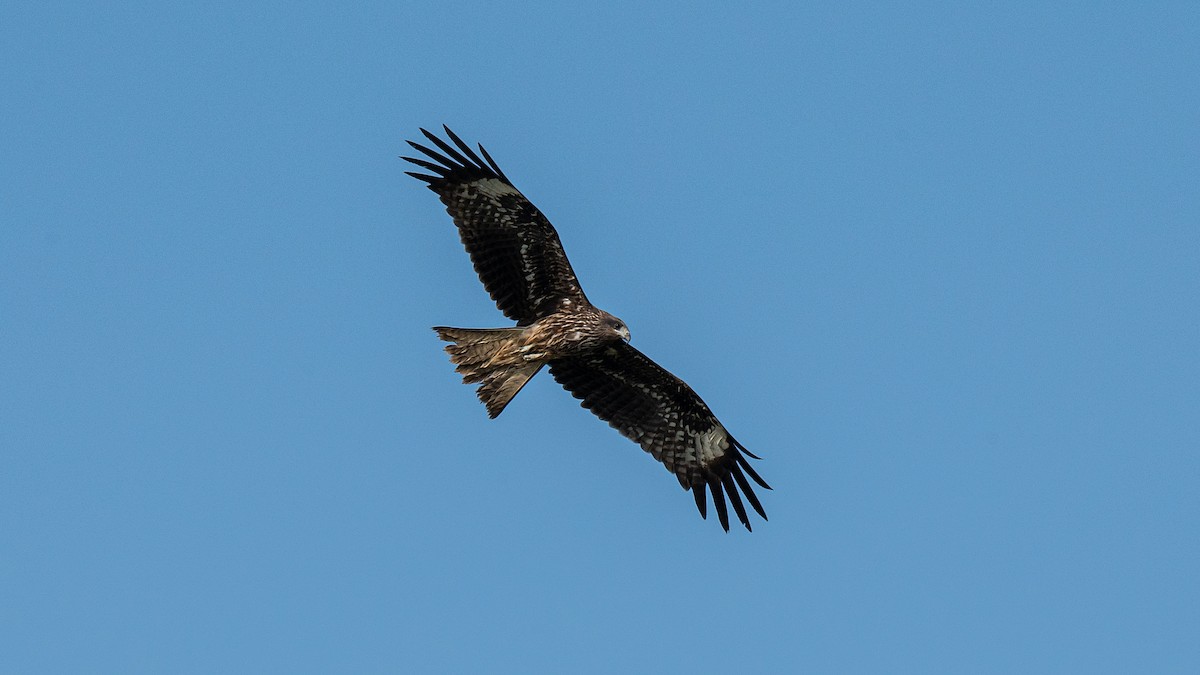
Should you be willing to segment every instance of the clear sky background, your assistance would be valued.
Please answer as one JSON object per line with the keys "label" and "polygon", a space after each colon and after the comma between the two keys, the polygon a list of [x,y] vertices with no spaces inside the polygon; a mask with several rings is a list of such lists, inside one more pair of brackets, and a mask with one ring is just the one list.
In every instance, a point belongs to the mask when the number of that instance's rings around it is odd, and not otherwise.
{"label": "clear sky background", "polygon": [[[0,670],[7,672],[713,672],[1200,673],[1200,12],[1195,3],[935,3],[897,7],[849,3],[412,3],[329,8],[297,3],[7,5],[0,15]],[[553,220],[590,298],[629,323],[635,345],[690,383],[752,452],[774,491],[761,494],[771,521],[725,534],[647,454],[586,412],[543,372],[495,422],[453,372],[430,325],[503,326],[435,196],[403,173],[404,140],[443,123],[487,147],[512,179]]]}

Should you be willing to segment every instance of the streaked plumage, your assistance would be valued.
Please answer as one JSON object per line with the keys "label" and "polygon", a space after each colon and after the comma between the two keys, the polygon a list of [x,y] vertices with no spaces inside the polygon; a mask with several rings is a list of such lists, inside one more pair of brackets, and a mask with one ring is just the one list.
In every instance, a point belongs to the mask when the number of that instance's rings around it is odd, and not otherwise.
{"label": "streaked plumage", "polygon": [[691,387],[628,344],[629,332],[619,319],[591,305],[582,290],[550,222],[513,185],[482,146],[477,153],[444,126],[452,145],[427,131],[420,130],[438,150],[410,141],[410,145],[429,159],[404,157],[431,173],[408,172],[438,194],[458,228],[463,243],[484,286],[503,314],[518,323],[513,328],[481,329],[434,327],[440,338],[451,343],[446,349],[465,383],[480,385],[477,392],[491,416],[495,418],[542,366],[549,365],[551,375],[587,408],[664,464],[686,490],[691,490],[702,517],[707,517],[706,492],[710,492],[722,527],[729,529],[727,502],[748,531],[751,527],[742,497],[766,520],[765,512],[746,477],[770,490],[745,457],[757,458],[729,434]]}

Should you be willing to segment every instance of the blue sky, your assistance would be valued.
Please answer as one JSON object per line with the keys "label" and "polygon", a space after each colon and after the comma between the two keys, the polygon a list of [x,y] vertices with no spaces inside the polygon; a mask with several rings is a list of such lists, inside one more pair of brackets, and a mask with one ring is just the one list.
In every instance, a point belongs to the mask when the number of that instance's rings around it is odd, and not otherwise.
{"label": "blue sky", "polygon": [[[1010,3],[1002,6],[749,3],[656,4],[367,3],[332,10],[309,4],[39,4],[2,10],[0,50],[0,670],[11,672],[1198,672],[1200,664],[1200,196],[1200,12],[1193,3]],[[553,220],[590,298],[630,324],[634,344],[690,383],[752,452],[775,490],[761,495],[771,521],[725,535],[650,457],[585,411],[543,373],[494,422],[454,373],[429,326],[502,326],[435,196],[403,173],[404,140],[443,123],[487,147],[509,176]]]}

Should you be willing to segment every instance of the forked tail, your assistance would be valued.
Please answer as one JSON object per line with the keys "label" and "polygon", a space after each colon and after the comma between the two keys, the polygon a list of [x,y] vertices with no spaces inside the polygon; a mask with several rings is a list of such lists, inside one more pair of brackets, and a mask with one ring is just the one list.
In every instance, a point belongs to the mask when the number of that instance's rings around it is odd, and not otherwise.
{"label": "forked tail", "polygon": [[440,339],[452,343],[444,348],[467,384],[481,383],[476,393],[486,407],[490,418],[496,418],[520,390],[540,369],[544,362],[526,360],[520,349],[520,337],[525,329],[519,327],[496,329],[472,329],[445,327],[433,327]]}

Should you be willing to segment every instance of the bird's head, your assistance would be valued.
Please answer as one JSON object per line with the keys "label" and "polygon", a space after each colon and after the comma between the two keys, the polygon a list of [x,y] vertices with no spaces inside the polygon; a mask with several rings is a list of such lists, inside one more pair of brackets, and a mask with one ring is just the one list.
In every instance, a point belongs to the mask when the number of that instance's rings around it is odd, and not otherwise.
{"label": "bird's head", "polygon": [[625,323],[616,317],[606,313],[603,322],[604,327],[612,333],[615,337],[628,342],[630,339],[630,332]]}

